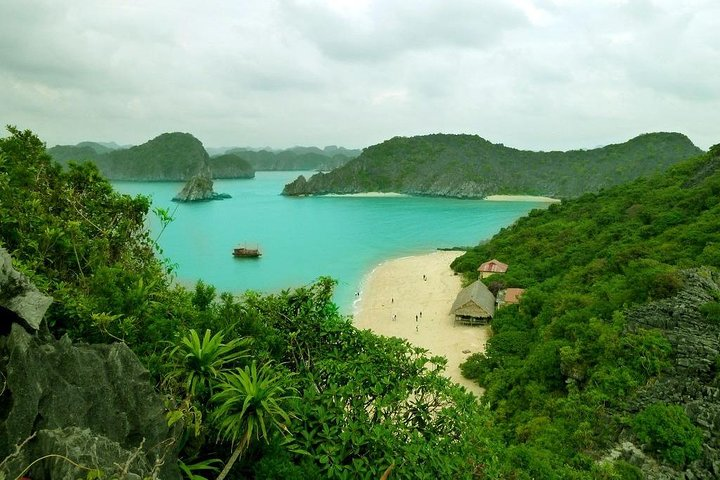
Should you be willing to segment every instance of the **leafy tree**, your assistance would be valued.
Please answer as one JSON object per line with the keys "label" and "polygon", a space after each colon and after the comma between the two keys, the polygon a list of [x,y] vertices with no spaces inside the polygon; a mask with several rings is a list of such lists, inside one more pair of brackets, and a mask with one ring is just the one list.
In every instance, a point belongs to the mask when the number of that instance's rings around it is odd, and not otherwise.
{"label": "leafy tree", "polygon": [[201,401],[212,396],[216,385],[220,382],[221,375],[227,372],[237,364],[239,360],[247,356],[247,348],[250,343],[249,339],[237,338],[224,342],[224,332],[218,332],[213,335],[210,330],[206,330],[201,340],[196,330],[190,329],[187,335],[181,338],[177,344],[168,352],[166,359],[169,369],[167,380],[177,382],[188,396]]}
{"label": "leafy tree", "polygon": [[255,362],[250,366],[225,374],[223,381],[218,384],[218,391],[210,400],[218,405],[212,414],[212,419],[217,425],[220,438],[231,442],[235,447],[232,455],[218,478],[220,480],[225,478],[238,458],[248,447],[253,438],[267,442],[273,430],[287,433],[291,415],[287,410],[287,405],[296,389],[286,385],[287,380],[280,374],[273,371],[267,362],[258,369]]}

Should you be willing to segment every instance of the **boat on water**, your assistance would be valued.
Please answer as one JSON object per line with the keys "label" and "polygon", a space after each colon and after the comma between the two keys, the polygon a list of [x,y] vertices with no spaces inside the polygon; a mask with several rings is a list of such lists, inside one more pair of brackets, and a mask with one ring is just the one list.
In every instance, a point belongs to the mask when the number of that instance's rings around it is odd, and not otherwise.
{"label": "boat on water", "polygon": [[259,258],[262,254],[258,248],[237,247],[233,249],[233,256],[241,258]]}

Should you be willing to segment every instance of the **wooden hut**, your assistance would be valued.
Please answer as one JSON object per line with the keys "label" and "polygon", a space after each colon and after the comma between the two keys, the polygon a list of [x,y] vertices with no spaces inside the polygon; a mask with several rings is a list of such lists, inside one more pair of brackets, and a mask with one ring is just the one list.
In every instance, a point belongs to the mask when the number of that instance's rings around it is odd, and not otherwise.
{"label": "wooden hut", "polygon": [[461,323],[475,325],[485,324],[489,323],[494,314],[495,308],[495,297],[490,291],[482,282],[478,280],[461,290],[452,306],[451,312],[455,317],[455,321]]}
{"label": "wooden hut", "polygon": [[481,278],[485,278],[493,274],[500,273],[505,273],[508,268],[507,264],[503,263],[496,259],[492,259],[492,260],[485,262],[478,267],[478,271]]}

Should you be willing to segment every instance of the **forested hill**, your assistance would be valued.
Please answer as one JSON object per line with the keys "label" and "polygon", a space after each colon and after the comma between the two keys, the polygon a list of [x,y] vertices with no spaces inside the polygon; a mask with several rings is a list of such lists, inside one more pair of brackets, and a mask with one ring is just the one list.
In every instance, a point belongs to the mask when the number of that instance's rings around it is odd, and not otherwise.
{"label": "forested hill", "polygon": [[205,167],[216,165],[219,171],[219,178],[252,178],[255,172],[246,162],[238,158],[223,158],[216,162],[209,162],[209,156],[200,141],[191,134],[175,132],[165,133],[141,145],[123,149],[110,149],[100,144],[89,142],[84,142],[75,146],[58,146],[48,149],[48,153],[58,162],[66,166],[69,161],[75,161],[81,163],[90,162],[95,164],[103,175],[112,180],[155,181],[186,181]]}
{"label": "forested hill", "polygon": [[455,135],[439,134],[411,137],[397,137],[365,149],[361,155],[344,166],[326,174],[316,174],[308,180],[301,177],[285,187],[283,194],[290,195],[341,193],[357,193],[373,191],[467,198],[480,198],[494,194],[519,194],[549,196],[559,198],[575,197],[587,192],[592,192],[660,171],[677,162],[702,153],[686,136],[676,133],[652,133],[641,135],[624,143],[588,150],[575,150],[564,152],[536,152],[519,150],[490,142],[474,135]]}
{"label": "forested hill", "polygon": [[329,146],[322,149],[315,147],[296,147],[280,151],[260,150],[259,151],[241,148],[230,149],[227,153],[233,153],[241,156],[249,162],[255,170],[286,170],[320,170],[325,171],[334,169],[343,165],[360,154],[360,150],[353,150],[335,146]]}
{"label": "forested hill", "polygon": [[[485,354],[474,355],[462,366],[464,375],[475,379],[487,389],[485,397],[507,444],[503,459],[506,478],[588,478],[639,478],[718,478],[720,462],[720,236],[720,144],[704,155],[671,167],[666,173],[554,205],[545,211],[535,211],[455,261],[452,268],[476,279],[478,264],[494,257],[510,265],[507,273],[484,279],[490,288],[527,287],[519,305],[498,310]],[[617,458],[617,477],[599,475],[597,459]]]}

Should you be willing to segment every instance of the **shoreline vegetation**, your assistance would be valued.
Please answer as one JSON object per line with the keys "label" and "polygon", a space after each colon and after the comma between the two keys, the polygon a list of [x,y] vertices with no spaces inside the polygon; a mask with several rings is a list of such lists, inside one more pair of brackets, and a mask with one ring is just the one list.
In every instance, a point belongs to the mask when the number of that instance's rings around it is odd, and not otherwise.
{"label": "shoreline vegetation", "polygon": [[449,360],[444,375],[479,397],[484,391],[477,383],[463,377],[459,366],[470,354],[484,351],[489,331],[489,326],[470,326],[456,325],[449,309],[462,287],[461,278],[450,269],[450,262],[466,252],[456,251],[436,251],[431,253],[398,258],[383,262],[374,268],[363,281],[362,290],[354,309],[354,325],[359,329],[367,329],[376,334],[406,339],[412,344],[429,350],[431,354],[444,356]]}

